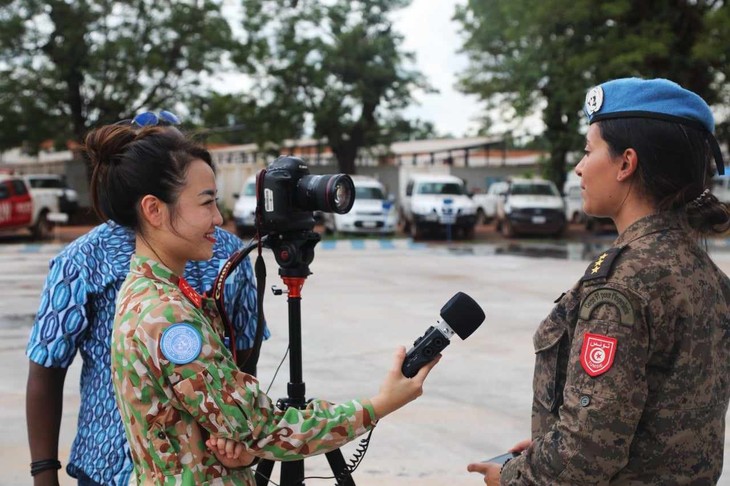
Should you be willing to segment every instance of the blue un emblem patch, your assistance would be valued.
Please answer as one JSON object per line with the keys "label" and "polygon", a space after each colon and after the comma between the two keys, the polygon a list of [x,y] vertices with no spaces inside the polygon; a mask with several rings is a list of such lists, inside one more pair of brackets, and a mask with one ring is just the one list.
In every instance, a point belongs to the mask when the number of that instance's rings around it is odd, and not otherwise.
{"label": "blue un emblem patch", "polygon": [[197,330],[192,325],[185,323],[178,323],[171,326],[165,330],[162,336],[160,345],[163,355],[171,362],[177,364],[186,364],[191,362],[197,358],[201,351],[202,347],[202,338]]}

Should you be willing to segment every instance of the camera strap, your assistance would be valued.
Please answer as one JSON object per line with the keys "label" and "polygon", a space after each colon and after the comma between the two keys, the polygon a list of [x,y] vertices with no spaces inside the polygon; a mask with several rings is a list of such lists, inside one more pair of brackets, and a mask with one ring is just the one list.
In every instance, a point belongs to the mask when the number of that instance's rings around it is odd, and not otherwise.
{"label": "camera strap", "polygon": [[[231,318],[226,310],[224,286],[227,279],[257,245],[254,243],[235,253],[227,260],[216,277],[210,292],[223,322],[226,341],[236,363],[242,369],[255,370],[264,333],[264,323],[263,308],[261,304],[262,297],[260,287],[257,294],[258,307],[256,333],[253,347],[245,350],[237,350],[235,331]],[[263,261],[260,254],[256,262],[256,271],[258,280],[259,266],[263,267]],[[265,282],[265,267],[264,270],[263,268]]]}

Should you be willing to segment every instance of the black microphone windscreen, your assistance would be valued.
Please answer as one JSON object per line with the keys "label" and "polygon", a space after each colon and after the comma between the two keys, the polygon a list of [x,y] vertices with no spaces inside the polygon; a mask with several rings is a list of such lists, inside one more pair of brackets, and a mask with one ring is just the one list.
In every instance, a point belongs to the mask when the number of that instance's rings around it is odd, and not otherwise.
{"label": "black microphone windscreen", "polygon": [[457,292],[441,309],[440,314],[448,326],[463,340],[470,336],[482,323],[485,318],[485,314],[477,302],[473,300],[470,296],[462,292]]}

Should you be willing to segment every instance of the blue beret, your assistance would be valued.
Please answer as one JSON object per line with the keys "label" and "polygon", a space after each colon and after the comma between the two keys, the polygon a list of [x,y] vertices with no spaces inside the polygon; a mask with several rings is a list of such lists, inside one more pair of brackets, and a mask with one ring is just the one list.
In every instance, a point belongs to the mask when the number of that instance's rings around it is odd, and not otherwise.
{"label": "blue beret", "polygon": [[[587,94],[583,110],[590,124],[602,120],[624,118],[652,118],[687,125],[712,134],[715,127],[714,117],[707,103],[698,95],[667,79],[656,79],[624,78],[609,81],[593,88]],[[724,172],[723,163],[715,137],[710,135],[709,140],[714,153],[719,174]]]}

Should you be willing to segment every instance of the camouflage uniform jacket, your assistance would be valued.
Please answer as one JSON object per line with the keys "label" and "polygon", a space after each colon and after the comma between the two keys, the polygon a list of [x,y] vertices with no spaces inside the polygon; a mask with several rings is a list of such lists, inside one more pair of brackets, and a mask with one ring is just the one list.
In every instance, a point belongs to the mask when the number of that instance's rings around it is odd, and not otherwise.
{"label": "camouflage uniform jacket", "polygon": [[501,485],[653,485],[716,484],[722,470],[725,420],[730,394],[730,281],[684,228],[677,214],[664,213],[644,217],[625,230],[610,249],[589,266],[582,280],[559,299],[534,336],[536,356],[533,390],[532,445],[520,456],[508,462],[502,471]]}
{"label": "camouflage uniform jacket", "polygon": [[[142,484],[187,485],[220,484],[255,485],[251,468],[227,469],[206,449],[204,442],[209,434],[242,442],[252,455],[273,460],[292,460],[332,450],[374,427],[374,413],[370,402],[357,400],[338,405],[316,400],[311,402],[305,410],[291,408],[285,411],[276,409],[255,378],[239,371],[221,340],[223,325],[212,300],[204,299],[196,305],[188,292],[183,292],[184,283],[166,267],[150,259],[133,256],[130,272],[119,294],[112,341],[112,368],[115,393],[131,449],[137,479]],[[166,346],[164,333],[174,327],[187,329],[194,337],[171,351]],[[187,363],[177,365],[176,352],[186,353],[194,348]]]}

